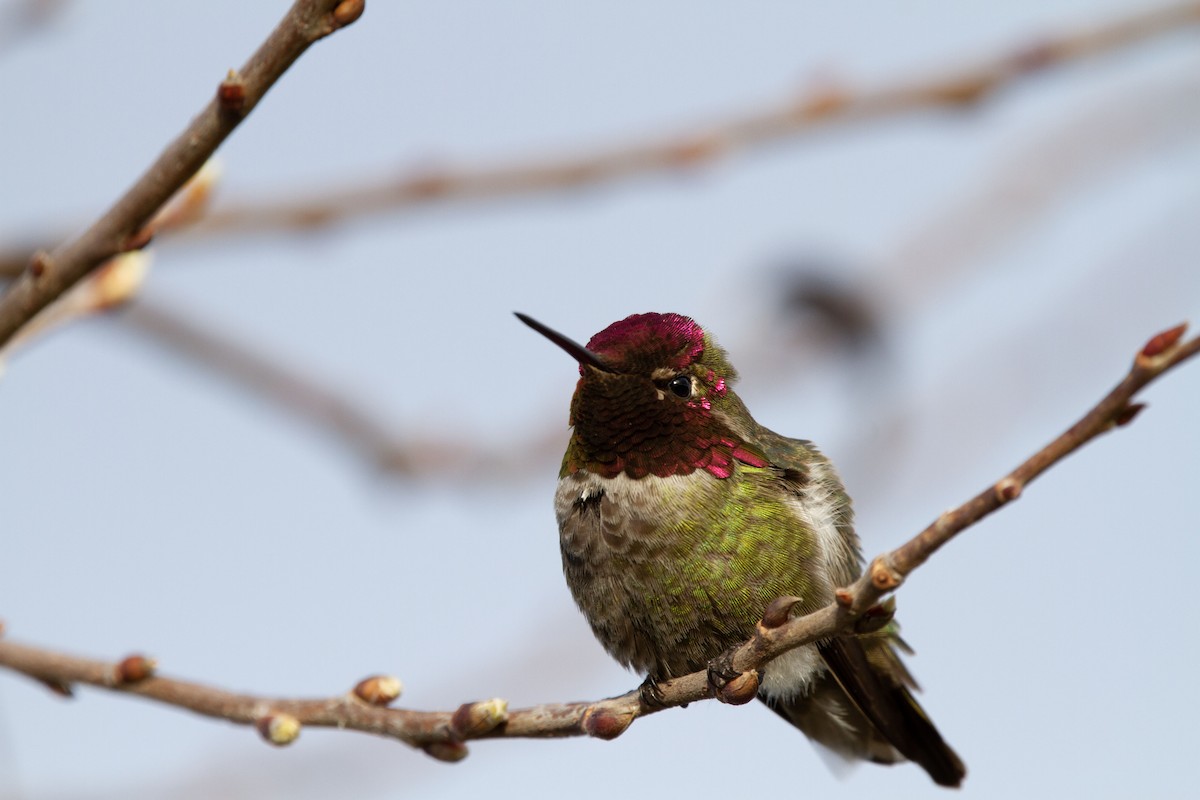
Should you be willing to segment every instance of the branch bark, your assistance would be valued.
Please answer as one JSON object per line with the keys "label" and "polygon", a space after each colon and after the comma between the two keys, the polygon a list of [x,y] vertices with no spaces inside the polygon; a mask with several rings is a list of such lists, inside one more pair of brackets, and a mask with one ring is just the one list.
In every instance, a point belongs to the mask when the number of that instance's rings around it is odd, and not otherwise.
{"label": "branch bark", "polygon": [[28,321],[77,282],[114,255],[145,246],[149,237],[143,226],[205,162],[298,57],[314,42],[355,21],[364,9],[365,0],[297,0],[283,19],[238,73],[233,71],[221,82],[213,99],[123,196],[84,233],[49,252],[36,252],[27,266],[0,297],[0,346],[4,345]]}
{"label": "branch bark", "polygon": [[[293,742],[303,725],[351,729],[391,737],[422,749],[436,758],[453,762],[466,756],[465,740],[488,738],[543,738],[587,735],[608,739],[617,737],[637,718],[667,708],[711,698],[705,670],[657,685],[661,702],[652,707],[644,703],[638,690],[596,702],[554,703],[509,711],[503,700],[466,703],[453,713],[385,708],[399,693],[399,681],[378,677],[366,679],[346,695],[324,699],[283,699],[236,694],[212,687],[153,675],[153,664],[137,655],[116,663],[73,657],[0,639],[0,665],[24,674],[68,695],[72,684],[82,683],[136,695],[233,722],[256,726],[267,740],[280,745]],[[1053,465],[1104,432],[1132,421],[1144,405],[1132,401],[1137,393],[1154,379],[1200,352],[1200,336],[1183,342],[1184,324],[1156,335],[1139,351],[1128,374],[1079,421],[1008,474],[960,506],[945,513],[906,543],[875,558],[856,583],[837,592],[836,601],[807,616],[790,618],[796,598],[779,598],[767,608],[752,637],[732,653],[732,664],[748,681],[733,680],[720,700],[741,703],[753,698],[759,670],[785,651],[867,624],[886,610],[878,604],[954,536],[1020,496],[1024,487]]]}
{"label": "branch bark", "polygon": [[[1200,2],[1190,0],[1137,13],[1018,46],[995,57],[927,77],[903,79],[871,90],[829,85],[752,112],[730,117],[703,130],[686,129],[683,133],[620,145],[584,155],[473,168],[418,169],[403,177],[286,193],[292,201],[255,200],[221,206],[198,222],[170,230],[173,235],[200,237],[244,233],[319,229],[355,216],[419,207],[438,202],[484,200],[536,192],[562,191],[641,175],[699,168],[734,152],[802,136],[829,125],[865,123],[938,108],[962,108],[978,104],[1002,90],[1049,69],[1126,48],[1174,31],[1200,24]],[[0,250],[0,276],[12,276],[22,270],[33,248],[26,244]],[[386,176],[394,171],[383,167],[375,172]]]}

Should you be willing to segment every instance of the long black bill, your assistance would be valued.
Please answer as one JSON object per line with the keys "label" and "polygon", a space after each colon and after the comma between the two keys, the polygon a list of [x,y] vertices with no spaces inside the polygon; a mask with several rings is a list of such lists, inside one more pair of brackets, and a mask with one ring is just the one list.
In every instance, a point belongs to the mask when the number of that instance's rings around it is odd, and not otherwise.
{"label": "long black bill", "polygon": [[610,372],[614,370],[600,356],[558,332],[520,312],[514,312],[515,316],[526,325],[544,336],[564,350],[582,365],[586,364],[605,372]]}

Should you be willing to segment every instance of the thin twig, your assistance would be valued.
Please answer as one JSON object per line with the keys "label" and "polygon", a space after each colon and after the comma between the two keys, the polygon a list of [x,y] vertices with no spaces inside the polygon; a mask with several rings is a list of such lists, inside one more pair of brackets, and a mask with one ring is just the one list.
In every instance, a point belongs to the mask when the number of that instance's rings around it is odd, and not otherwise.
{"label": "thin twig", "polygon": [[8,287],[0,299],[0,347],[7,342],[28,321],[86,275],[117,254],[146,246],[150,234],[142,226],[195,174],[230,133],[250,113],[270,87],[311,44],[357,19],[364,9],[364,0],[297,0],[283,19],[238,73],[231,71],[208,104],[131,188],[84,233],[49,252],[36,252],[25,269]]}
{"label": "thin twig", "polygon": [[[399,681],[382,678],[366,679],[347,695],[325,699],[280,699],[235,694],[206,686],[152,675],[152,664],[138,655],[116,663],[80,658],[0,640],[0,665],[29,676],[60,692],[79,682],[137,695],[238,723],[255,725],[270,742],[283,745],[293,740],[303,725],[352,729],[391,737],[421,748],[438,759],[457,760],[467,755],[466,740],[499,737],[541,738],[586,735],[610,739],[620,734],[637,718],[662,709],[711,698],[705,670],[658,684],[661,703],[648,708],[637,690],[601,701],[543,705],[509,711],[502,700],[463,704],[456,712],[429,712],[383,707],[399,694]],[[881,599],[958,533],[1020,496],[1023,488],[1041,473],[1105,431],[1129,423],[1143,407],[1132,398],[1153,379],[1200,352],[1200,337],[1182,343],[1183,324],[1153,337],[1139,352],[1127,376],[1078,422],[1007,475],[960,506],[944,514],[905,544],[874,559],[854,585],[837,591],[835,602],[809,615],[789,619],[796,598],[779,598],[769,606],[751,638],[732,653],[732,665],[746,678],[787,650],[837,634],[868,620]],[[751,700],[758,682],[755,678],[738,697],[722,696],[727,701]]]}
{"label": "thin twig", "polygon": [[[406,175],[369,182],[285,193],[289,200],[269,199],[220,206],[202,220],[170,232],[189,237],[317,229],[360,215],[415,208],[438,202],[482,200],[531,193],[566,190],[658,172],[694,169],[733,153],[808,134],[828,125],[866,123],[936,108],[960,108],[977,104],[1003,89],[1050,68],[1128,47],[1200,23],[1200,2],[1193,0],[1137,13],[1082,30],[1068,32],[1013,49],[997,57],[923,79],[902,80],[871,90],[829,85],[755,111],[730,117],[698,132],[690,125],[684,133],[619,145],[586,155],[476,168],[419,168]],[[25,244],[0,250],[0,276],[16,274],[24,265],[32,248]],[[374,174],[391,175],[392,170],[383,167]]]}
{"label": "thin twig", "polygon": [[563,445],[564,432],[556,428],[519,448],[503,447],[487,450],[467,437],[449,438],[403,431],[351,392],[289,364],[225,329],[204,322],[159,301],[141,297],[121,309],[119,319],[150,342],[187,355],[194,364],[275,405],[311,427],[329,434],[380,475],[397,478],[486,476],[491,480],[529,475],[529,463],[548,458]]}

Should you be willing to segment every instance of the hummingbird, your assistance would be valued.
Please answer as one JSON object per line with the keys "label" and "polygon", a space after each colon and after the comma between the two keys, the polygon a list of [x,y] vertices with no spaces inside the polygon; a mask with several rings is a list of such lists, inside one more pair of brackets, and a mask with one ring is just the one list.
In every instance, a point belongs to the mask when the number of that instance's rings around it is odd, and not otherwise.
{"label": "hummingbird", "polygon": [[[574,599],[602,646],[620,663],[645,675],[642,702],[652,702],[656,683],[707,668],[710,682],[721,679],[720,657],[749,638],[767,605],[780,596],[800,597],[792,614],[809,614],[833,601],[835,589],[849,585],[861,574],[863,563],[849,498],[830,461],[809,441],[784,437],[756,423],[732,387],[738,376],[723,348],[692,318],[674,313],[635,314],[608,326],[582,345],[519,312],[515,316],[575,358],[580,372],[570,407],[570,436],[554,499],[564,574]],[[911,694],[918,687],[896,652],[906,648],[893,621],[870,633],[845,633],[788,651],[764,666],[757,697],[808,737],[844,759],[891,764],[910,759],[924,768],[938,785],[959,786],[966,769]]]}

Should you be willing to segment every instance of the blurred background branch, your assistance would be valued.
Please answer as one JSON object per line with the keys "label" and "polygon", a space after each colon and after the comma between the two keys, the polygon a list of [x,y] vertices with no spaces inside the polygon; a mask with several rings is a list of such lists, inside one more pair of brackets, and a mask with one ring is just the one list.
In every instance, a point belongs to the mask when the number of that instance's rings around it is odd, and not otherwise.
{"label": "blurred background branch", "polygon": [[[797,138],[835,124],[859,125],[935,109],[966,109],[1051,68],[1137,46],[1150,39],[1200,24],[1200,2],[1184,2],[1160,7],[1021,44],[1000,55],[978,63],[945,68],[929,77],[903,79],[875,89],[857,89],[828,81],[798,97],[680,134],[603,148],[597,153],[573,157],[519,162],[475,169],[420,167],[405,177],[286,192],[286,199],[220,203],[201,219],[162,232],[192,238],[321,228],[363,215],[397,212],[434,203],[487,200],[540,192],[571,190],[651,173],[695,169],[737,152]],[[32,240],[0,249],[0,275],[18,276],[36,247],[65,238],[61,232],[36,235]]]}

